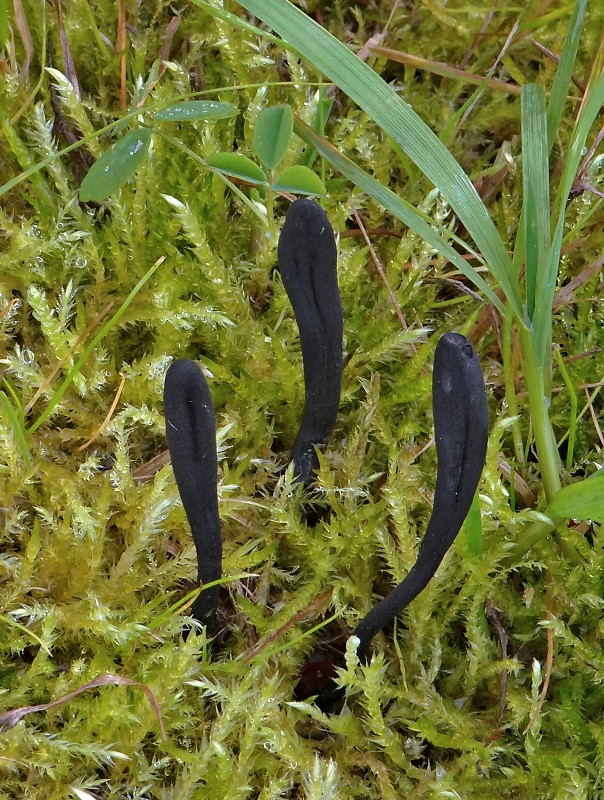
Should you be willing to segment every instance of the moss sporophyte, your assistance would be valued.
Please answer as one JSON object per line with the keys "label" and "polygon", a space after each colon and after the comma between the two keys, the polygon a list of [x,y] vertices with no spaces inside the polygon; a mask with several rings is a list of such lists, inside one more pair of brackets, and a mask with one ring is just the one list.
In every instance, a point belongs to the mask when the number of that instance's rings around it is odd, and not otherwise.
{"label": "moss sporophyte", "polygon": [[[433,508],[418,557],[406,578],[362,619],[353,632],[359,639],[358,655],[362,661],[369,658],[372,639],[426,587],[459,532],[472,503],[485,462],[488,433],[488,412],[485,386],[477,355],[469,339],[458,333],[447,333],[438,342],[434,358],[432,400],[437,458],[437,472]],[[278,249],[280,271],[299,326],[304,365],[305,403],[300,428],[292,454],[295,475],[306,487],[313,481],[318,463],[316,448],[328,444],[339,405],[342,370],[342,312],[336,276],[336,250],[333,231],[322,209],[313,200],[294,201],[287,214]],[[190,360],[178,360],[168,370],[165,383],[166,430],[175,477],[192,532],[198,559],[198,578],[203,584],[220,579],[222,551],[217,496],[217,463],[214,413],[209,389],[200,369]],[[215,621],[218,590],[216,586],[201,592],[193,607],[194,618],[211,627]],[[314,686],[313,692],[324,698],[333,697],[332,671],[326,669],[324,685]]]}

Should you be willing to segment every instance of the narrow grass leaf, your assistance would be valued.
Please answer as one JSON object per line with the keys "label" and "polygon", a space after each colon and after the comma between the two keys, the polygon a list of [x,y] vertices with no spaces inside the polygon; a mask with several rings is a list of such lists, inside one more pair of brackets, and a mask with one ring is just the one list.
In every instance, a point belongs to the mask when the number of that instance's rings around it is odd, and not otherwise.
{"label": "narrow grass leaf", "polygon": [[483,540],[481,520],[480,501],[478,492],[477,492],[472,503],[464,524],[464,532],[470,553],[475,556],[481,557],[483,553]]}
{"label": "narrow grass leaf", "polygon": [[[311,124],[314,131],[321,135],[325,133],[325,124],[331,112],[334,103],[334,99],[327,96],[325,87],[321,86],[317,92],[317,108],[316,113]],[[310,146],[305,149],[299,163],[302,165],[310,168],[313,164],[317,154],[315,147]]]}
{"label": "narrow grass leaf", "polygon": [[86,348],[51,399],[47,407],[27,431],[28,435],[34,433],[49,417],[84,364],[100,341],[115,327],[136,296],[164,261],[166,256],[161,256],[137,283],[121,306]]}
{"label": "narrow grass leaf", "polygon": [[207,165],[227,176],[244,181],[249,184],[257,186],[266,184],[266,176],[263,170],[257,164],[247,157],[238,153],[219,153],[211,156],[207,159]]}
{"label": "narrow grass leaf", "polygon": [[202,100],[194,101],[195,100],[176,103],[164,109],[153,114],[155,119],[163,121],[171,121],[176,122],[180,121],[213,120],[227,119],[238,115],[239,111],[237,107],[231,103],[227,102],[206,101]]}
{"label": "narrow grass leaf", "polygon": [[546,260],[549,249],[549,178],[545,97],[542,88],[534,84],[523,85],[521,96],[523,177],[525,254],[526,272],[526,301],[529,318],[533,319],[536,292],[541,289],[546,277]]}
{"label": "narrow grass leaf", "polygon": [[577,0],[572,15],[552,87],[547,108],[547,122],[548,148],[550,152],[559,126],[567,96],[576,59],[583,23],[584,16],[587,5],[587,0]]}
{"label": "narrow grass leaf", "polygon": [[266,108],[258,115],[253,134],[253,147],[254,151],[265,168],[269,170],[274,169],[279,165],[289,148],[293,131],[293,112],[291,106],[283,104]]}
{"label": "narrow grass leaf", "polygon": [[[565,221],[566,208],[577,173],[584,155],[584,150],[591,128],[604,103],[604,73],[602,73],[590,88],[574,128],[569,151],[564,161],[564,166],[555,199],[552,216],[555,226],[547,262],[547,273],[543,276],[542,289],[537,292],[534,315],[536,350],[538,360],[543,363],[550,357],[549,346],[552,306],[555,293]],[[547,320],[548,316],[550,321],[548,326]]]}
{"label": "narrow grass leaf", "polygon": [[321,195],[325,194],[325,186],[319,177],[311,170],[301,165],[295,165],[282,171],[271,185],[271,188],[275,191],[306,195]]}
{"label": "narrow grass leaf", "polygon": [[306,141],[314,146],[321,156],[351,181],[379,203],[390,213],[414,231],[459,269],[461,273],[474,283],[503,316],[506,314],[505,306],[479,273],[441,236],[423,218],[413,207],[342,154],[323,137],[320,136],[309,126],[296,117],[294,130]]}
{"label": "narrow grass leaf", "polygon": [[291,46],[334,82],[376,122],[405,152],[415,162],[451,205],[473,238],[503,290],[519,320],[524,321],[518,286],[513,278],[511,261],[504,244],[474,186],[452,155],[428,126],[398,94],[395,90],[343,44],[305,14],[286,0],[240,0],[240,5],[274,29],[284,40],[284,47]]}
{"label": "narrow grass leaf", "polygon": [[132,176],[140,166],[146,157],[149,148],[151,137],[151,131],[147,128],[139,128],[127,134],[101,156],[92,166],[82,182],[79,194],[80,202],[100,202],[123,186]]}
{"label": "narrow grass leaf", "polygon": [[0,614],[0,621],[20,631],[29,637],[45,651],[50,656],[50,650],[39,637],[25,626],[13,619],[8,615]]}
{"label": "narrow grass leaf", "polygon": [[566,486],[559,491],[548,506],[545,513],[552,518],[592,520],[600,524],[604,524],[604,473],[599,473],[582,481]]}
{"label": "narrow grass leaf", "polygon": [[9,37],[9,26],[7,10],[7,4],[6,0],[0,0],[0,46],[5,46],[8,41]]}
{"label": "narrow grass leaf", "polygon": [[566,463],[566,469],[570,472],[574,462],[574,452],[577,424],[578,400],[576,392],[560,351],[557,346],[554,353],[557,365],[568,393],[570,409],[569,410],[568,437]]}
{"label": "narrow grass leaf", "polygon": [[23,423],[18,414],[13,407],[8,397],[5,392],[0,391],[0,402],[5,411],[13,430],[14,436],[24,461],[27,466],[31,466],[31,457],[28,446],[26,432]]}

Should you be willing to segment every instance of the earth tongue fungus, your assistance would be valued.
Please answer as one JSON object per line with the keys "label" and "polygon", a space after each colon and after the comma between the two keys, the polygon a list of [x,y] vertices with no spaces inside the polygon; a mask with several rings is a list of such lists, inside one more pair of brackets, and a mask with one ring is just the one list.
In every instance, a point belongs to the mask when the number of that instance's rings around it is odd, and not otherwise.
{"label": "earth tongue fungus", "polygon": [[293,448],[292,457],[295,477],[305,485],[312,483],[318,464],[316,448],[323,448],[330,439],[339,406],[342,374],[342,361],[343,317],[336,272],[337,254],[333,230],[323,209],[311,199],[298,199],[290,206],[279,238],[278,249],[279,266],[284,286],[293,308],[299,330],[303,361],[305,388],[305,400],[301,425]]}
{"label": "earth tongue fungus", "polygon": [[[369,660],[372,638],[389,624],[425,587],[433,576],[464,522],[476,491],[485,460],[488,435],[488,412],[485,386],[477,355],[469,339],[457,333],[446,333],[438,342],[434,358],[432,400],[437,458],[437,471],[433,509],[416,562],[402,583],[372,609],[353,631],[360,641],[358,649],[359,658],[363,661]],[[316,704],[327,710],[334,704],[340,694],[331,677],[334,673],[322,668],[327,680],[315,683],[309,694],[317,694]],[[301,680],[296,689],[296,699],[303,699],[303,683],[309,681],[304,668],[301,673]],[[312,673],[313,661],[306,666]]]}
{"label": "earth tongue fungus", "polygon": [[372,637],[391,622],[428,584],[457,535],[468,513],[475,494],[485,461],[488,435],[488,411],[485,386],[477,355],[469,340],[459,333],[447,333],[441,337],[436,348],[434,361],[432,399],[437,460],[437,470],[433,509],[416,562],[402,583],[372,609],[353,632],[360,640],[358,652],[361,659],[368,659]]}
{"label": "earth tongue fungus", "polygon": [[[221,578],[222,547],[217,494],[217,482],[216,425],[213,405],[208,386],[200,369],[193,361],[183,359],[173,362],[165,375],[164,398],[167,439],[176,482],[191,529],[197,555],[198,567],[198,579],[203,585]],[[211,631],[215,626],[219,586],[214,586],[201,592],[192,607],[192,616]]]}
{"label": "earth tongue fungus", "polygon": [[[359,639],[359,658],[368,661],[373,636],[386,627],[428,584],[457,535],[471,506],[485,461],[488,433],[488,412],[485,385],[476,352],[468,339],[459,333],[448,333],[441,337],[435,350],[432,399],[437,459],[437,470],[433,509],[417,559],[405,579],[362,620],[353,632]],[[318,464],[316,449],[328,443],[338,410],[342,369],[342,311],[336,279],[336,250],[332,229],[322,209],[311,200],[294,201],[288,212],[279,243],[279,260],[282,277],[299,326],[305,376],[305,407],[292,458],[296,477],[306,485],[312,481]],[[185,359],[174,362],[166,374],[164,395],[167,436],[175,478],[191,529],[198,558],[198,580],[204,585],[220,578],[222,551],[217,495],[216,425],[211,396],[202,372],[194,362]],[[296,691],[298,698],[316,693],[319,705],[330,706],[339,694],[333,681],[333,666],[328,664],[323,676],[308,693],[302,689],[304,673]],[[192,608],[194,618],[214,629],[219,587],[203,589]],[[306,668],[312,672],[313,661]]]}

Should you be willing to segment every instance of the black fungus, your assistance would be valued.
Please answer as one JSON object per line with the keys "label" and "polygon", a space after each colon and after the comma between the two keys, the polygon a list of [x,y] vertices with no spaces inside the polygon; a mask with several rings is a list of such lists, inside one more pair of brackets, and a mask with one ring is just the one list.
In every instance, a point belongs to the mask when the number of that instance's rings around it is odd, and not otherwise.
{"label": "black fungus", "polygon": [[305,388],[305,401],[301,425],[293,448],[292,457],[295,477],[306,485],[313,481],[318,462],[315,447],[324,448],[330,439],[339,406],[342,374],[343,318],[336,271],[337,253],[333,230],[323,209],[311,199],[298,199],[289,207],[278,244],[279,267],[285,289],[291,302],[299,329],[303,361]]}
{"label": "black fungus", "polygon": [[[173,470],[180,495],[191,529],[197,555],[198,567],[198,580],[204,585],[221,578],[222,544],[218,510],[217,481],[216,427],[214,409],[208,386],[200,369],[193,361],[182,359],[174,362],[166,373],[164,393],[166,432]],[[192,607],[192,616],[210,629],[214,628],[218,595],[218,586],[202,590]]]}
{"label": "black fungus", "polygon": [[371,610],[355,629],[354,634],[360,638],[359,657],[367,661],[373,636],[391,622],[428,584],[457,535],[471,506],[485,462],[488,433],[488,410],[485,386],[477,355],[470,341],[459,333],[449,333],[442,336],[435,351],[432,400],[437,457],[437,471],[433,510],[416,562],[402,583]]}

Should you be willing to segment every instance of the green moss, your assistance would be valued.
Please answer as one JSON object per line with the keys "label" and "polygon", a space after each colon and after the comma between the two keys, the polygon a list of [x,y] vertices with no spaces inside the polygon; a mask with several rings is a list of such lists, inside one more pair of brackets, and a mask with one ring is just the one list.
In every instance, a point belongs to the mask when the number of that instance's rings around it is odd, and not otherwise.
{"label": "green moss", "polygon": [[[78,180],[70,157],[57,158],[3,196],[0,218],[4,239],[0,260],[0,361],[13,414],[0,405],[0,597],[0,711],[54,701],[103,674],[117,674],[148,686],[159,703],[166,739],[147,696],[136,686],[110,685],[88,690],[49,710],[32,714],[1,734],[0,796],[8,798],[388,798],[406,797],[597,798],[603,793],[604,737],[601,731],[603,531],[567,534],[582,558],[573,566],[546,540],[519,561],[509,550],[536,517],[534,509],[513,510],[497,458],[513,461],[497,328],[488,328],[477,345],[487,379],[494,429],[482,486],[483,560],[470,555],[462,534],[434,579],[389,634],[378,637],[372,666],[359,667],[351,651],[339,677],[348,694],[342,712],[326,715],[308,702],[292,702],[298,672],[310,654],[339,650],[361,615],[409,570],[429,516],[435,472],[430,405],[430,370],[435,341],[447,329],[469,330],[483,308],[451,281],[451,269],[415,236],[327,169],[325,208],[336,230],[343,232],[354,207],[368,229],[388,228],[398,236],[369,234],[410,329],[403,331],[363,239],[341,238],[339,274],[345,317],[345,368],[341,411],[320,474],[329,516],[312,529],[300,521],[301,494],[284,471],[304,400],[296,325],[277,272],[275,230],[183,150],[154,135],[148,160],[122,190],[98,208],[77,203]],[[292,58],[284,65],[280,50],[192,5],[184,7],[166,68],[145,105],[165,106],[196,88],[236,104],[242,114],[236,119],[166,126],[164,131],[201,157],[235,148],[250,157],[255,118],[265,105],[286,100],[304,119],[312,120],[316,75]],[[66,122],[86,136],[120,117],[119,60],[103,40],[117,29],[115,4],[75,0],[63,9],[82,99],[59,74],[43,72],[43,19],[33,3],[23,3],[34,49],[28,76],[19,84],[25,52],[17,37],[16,63],[7,51],[0,96],[3,143],[0,179],[8,180],[66,146],[51,134],[50,80],[56,82]],[[194,587],[195,553],[169,464],[147,465],[165,449],[162,395],[164,372],[176,357],[193,357],[205,366],[217,411],[225,576],[242,576],[227,582],[220,641],[181,637],[185,616],[168,609]],[[519,101],[489,90],[447,143],[473,179],[490,167],[505,142],[511,167],[490,207],[500,231],[512,242],[521,204],[521,177],[516,168]],[[339,95],[326,132],[335,145],[441,223],[453,224],[450,211],[359,110]],[[385,44],[456,66],[473,44],[491,6],[430,3],[396,11]],[[596,272],[554,315],[554,332],[575,388],[601,381],[602,279]],[[469,86],[378,59],[375,66],[438,132],[446,127],[469,95]],[[169,3],[128,5],[128,96],[140,100],[173,12]],[[565,284],[598,258],[604,246],[602,200],[586,190],[570,203],[561,278]],[[357,48],[385,25],[392,3],[308,3],[338,37]],[[166,258],[83,365],[46,422],[27,438],[28,464],[18,435],[38,420],[88,344],[155,262]],[[551,82],[552,66],[525,37],[514,42],[498,77]],[[468,68],[483,73],[494,63],[517,12],[502,8],[475,49]],[[578,426],[573,473],[579,475],[601,466],[600,443],[587,408]],[[556,51],[571,9],[559,8],[548,17],[522,19],[522,30]],[[592,4],[575,72],[581,77],[601,29],[602,13]],[[547,696],[530,734],[523,733],[536,708],[547,657],[548,629],[553,629],[553,663]],[[564,390],[554,395],[552,418],[558,439],[568,429],[568,398]],[[57,17],[47,7],[55,68],[64,74]],[[507,658],[484,608],[497,608],[509,641]],[[555,152],[563,157],[573,118],[568,106]],[[587,180],[601,188],[601,157],[588,169]],[[103,136],[86,144],[96,157],[110,145]],[[284,164],[297,163],[304,146],[297,139]],[[537,497],[542,491],[529,466],[523,476]],[[102,426],[124,376],[123,391],[107,425]],[[317,609],[312,604],[329,587],[333,594]],[[313,634],[309,629],[336,614],[336,620]],[[275,201],[278,228],[287,203]],[[506,710],[499,716],[503,679]]]}

